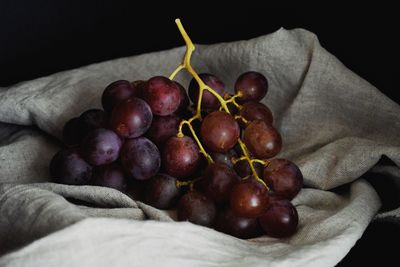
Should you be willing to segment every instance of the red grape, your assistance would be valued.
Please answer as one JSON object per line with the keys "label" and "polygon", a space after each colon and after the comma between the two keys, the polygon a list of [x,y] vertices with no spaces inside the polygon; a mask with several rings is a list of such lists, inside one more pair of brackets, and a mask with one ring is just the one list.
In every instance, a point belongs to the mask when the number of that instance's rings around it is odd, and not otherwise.
{"label": "red grape", "polygon": [[269,187],[277,194],[289,200],[293,199],[298,193],[301,189],[303,184],[303,176],[300,170],[297,165],[290,161],[286,159],[273,159],[264,170],[264,180]]}
{"label": "red grape", "polygon": [[191,191],[183,195],[178,204],[177,212],[178,220],[181,221],[189,221],[195,224],[210,227],[214,224],[216,213],[216,209],[214,203],[205,195],[199,192],[195,191]]}
{"label": "red grape", "polygon": [[202,187],[205,194],[214,200],[217,204],[221,204],[229,202],[230,194],[234,185],[235,185],[240,181],[240,177],[229,167],[222,163],[213,163],[208,165],[203,175],[203,180],[201,180]]}
{"label": "red grape", "polygon": [[263,214],[258,219],[260,224],[262,228],[266,234],[272,237],[287,237],[293,235],[296,231],[298,223],[298,214],[296,208],[292,205],[290,201],[284,199],[272,201]]}
{"label": "red grape", "polygon": [[233,212],[237,215],[243,217],[254,218],[259,216],[264,211],[268,204],[268,196],[267,189],[262,184],[252,177],[243,180],[234,186],[231,193],[230,198],[230,206]]}
{"label": "red grape", "polygon": [[134,178],[140,180],[145,180],[150,178],[156,174],[159,171],[161,162],[159,150],[154,143],[144,137],[137,138],[128,140],[123,144],[120,155],[121,162],[126,172]]}
{"label": "red grape", "polygon": [[145,203],[150,205],[159,209],[169,209],[173,207],[176,203],[180,195],[180,189],[176,185],[177,179],[173,177],[166,174],[161,174],[161,173],[152,177],[148,182],[145,188]]}
{"label": "red grape", "polygon": [[101,102],[102,100],[102,105],[105,111],[111,113],[114,107],[122,101],[131,97],[136,96],[135,88],[132,85],[129,81],[123,80],[118,80],[108,85],[105,89],[102,95]]}
{"label": "red grape", "polygon": [[201,128],[201,135],[204,142],[211,151],[218,152],[226,152],[233,148],[237,142],[239,138],[240,134],[240,129],[238,123],[227,113],[220,111],[214,111],[205,117],[202,123]]}
{"label": "red grape", "polygon": [[[215,76],[211,74],[203,73],[198,75],[204,83],[216,91],[219,95],[223,96],[225,93],[225,84]],[[208,91],[204,90],[201,104],[202,108],[215,110],[220,107],[220,103],[217,98]],[[193,103],[197,106],[199,94],[199,88],[198,84],[194,78],[190,81],[189,90],[189,96]]]}
{"label": "red grape", "polygon": [[127,185],[127,181],[125,177],[124,172],[122,168],[119,164],[115,163],[112,163],[112,164],[96,167],[93,173],[93,184],[95,185],[113,188],[123,192],[125,192]]}
{"label": "red grape", "polygon": [[268,107],[261,103],[257,102],[248,102],[243,105],[241,110],[240,111],[240,116],[245,119],[248,123],[245,123],[241,120],[240,120],[242,128],[246,126],[246,124],[250,123],[251,121],[258,120],[264,121],[267,125],[272,125],[273,121],[273,118],[272,113]]}
{"label": "red grape", "polygon": [[243,239],[254,238],[262,235],[262,230],[257,219],[253,218],[240,217],[235,214],[232,210],[228,208],[221,211],[217,216],[215,226],[216,230]]}
{"label": "red grape", "polygon": [[199,150],[198,146],[193,139],[187,136],[179,137],[174,136],[169,138],[164,146],[162,156],[163,167],[165,172],[170,175],[176,177],[181,178],[185,178],[195,173],[199,166],[201,161]]}
{"label": "red grape", "polygon": [[244,143],[252,154],[259,158],[269,158],[273,157],[279,153],[282,147],[282,140],[280,135],[278,131],[273,127],[269,125],[262,121],[252,121],[246,128],[244,132],[243,139]]}
{"label": "red grape", "polygon": [[143,98],[149,105],[154,115],[164,116],[169,115],[176,111],[180,105],[181,101],[181,92],[177,84],[165,77],[159,76],[155,76],[147,81],[145,88],[143,92]]}
{"label": "red grape", "polygon": [[151,110],[149,106],[144,100],[137,98],[133,97],[122,101],[120,104],[115,107],[112,113],[111,118],[111,126],[114,131],[118,134],[123,137],[129,138],[133,138],[138,137],[142,135],[148,130],[151,125],[152,120],[153,116]]}
{"label": "red grape", "polygon": [[91,178],[92,174],[92,167],[79,155],[77,151],[72,149],[62,150],[55,154],[50,163],[50,175],[53,180],[58,183],[68,184],[73,185],[83,185],[88,183]]}
{"label": "red grape", "polygon": [[238,99],[238,103],[244,103],[250,101],[260,101],[266,94],[268,90],[268,82],[264,75],[260,73],[252,71],[244,73],[240,75],[235,84],[235,93],[239,93],[242,95]]}
{"label": "red grape", "polygon": [[154,116],[153,119],[152,124],[148,131],[147,130],[146,136],[152,141],[159,147],[160,147],[171,137],[177,134],[179,126],[181,119],[177,116],[173,114],[172,115],[164,116]]}
{"label": "red grape", "polygon": [[113,162],[118,158],[122,143],[121,138],[111,130],[101,128],[93,131],[88,134],[82,142],[81,147],[82,153],[87,162],[91,164],[96,166],[106,164]]}

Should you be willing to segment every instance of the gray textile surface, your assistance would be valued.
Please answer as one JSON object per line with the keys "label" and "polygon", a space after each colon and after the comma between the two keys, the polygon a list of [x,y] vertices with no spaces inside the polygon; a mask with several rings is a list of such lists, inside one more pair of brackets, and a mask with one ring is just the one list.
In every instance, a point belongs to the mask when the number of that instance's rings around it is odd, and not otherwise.
{"label": "gray textile surface", "polygon": [[[0,240],[0,266],[231,266],[332,266],[339,262],[361,236],[367,226],[377,213],[381,204],[375,190],[360,176],[375,166],[382,155],[386,155],[400,167],[400,107],[382,94],[370,84],[350,71],[333,56],[320,46],[315,34],[299,29],[289,31],[282,29],[274,33],[251,40],[197,47],[192,63],[197,71],[214,73],[223,79],[230,89],[239,73],[249,70],[260,71],[270,79],[270,90],[264,101],[274,113],[275,124],[283,136],[284,148],[279,157],[286,157],[298,163],[304,175],[307,187],[292,201],[298,208],[300,221],[298,232],[289,239],[274,239],[266,236],[250,240],[240,240],[213,230],[183,222],[173,222],[173,212],[159,211],[112,189],[90,186],[79,187],[48,183],[48,162],[60,146],[54,137],[60,138],[62,127],[68,119],[91,107],[99,107],[102,90],[110,82],[119,79],[145,79],[155,75],[169,75],[180,61],[184,52],[183,48],[114,60],[52,75],[6,88],[0,89],[0,122],[8,123],[0,126]],[[399,211],[395,210],[379,216],[399,220]],[[187,74],[179,74],[177,78],[186,86],[190,78]],[[399,168],[380,169],[399,177]],[[71,199],[84,201],[87,205],[79,204]]]}

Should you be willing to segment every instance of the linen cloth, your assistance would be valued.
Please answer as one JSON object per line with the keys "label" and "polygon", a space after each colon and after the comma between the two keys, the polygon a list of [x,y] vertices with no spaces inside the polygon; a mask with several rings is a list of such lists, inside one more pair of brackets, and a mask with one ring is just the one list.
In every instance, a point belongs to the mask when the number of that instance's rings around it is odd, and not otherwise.
{"label": "linen cloth", "polygon": [[[191,63],[198,72],[208,72],[220,77],[231,90],[236,78],[245,71],[252,70],[262,72],[269,79],[269,92],[263,101],[274,113],[274,124],[282,134],[283,150],[279,155],[297,163],[302,170],[305,187],[293,201],[299,211],[299,225],[297,233],[290,238],[278,239],[265,236],[248,240],[241,240],[210,229],[185,222],[174,222],[174,211],[160,211],[133,199],[129,196],[112,189],[93,186],[73,186],[50,183],[47,164],[60,146],[61,132],[66,121],[87,109],[100,107],[100,97],[105,86],[117,79],[138,80],[157,75],[168,76],[181,61],[185,48],[181,47],[165,51],[117,59],[51,75],[0,89],[0,243],[0,266],[251,266],[334,266],[345,256],[377,213],[382,203],[373,187],[361,177],[367,171],[388,171],[398,178],[400,162],[400,107],[367,82],[352,72],[320,45],[315,35],[303,29],[286,30],[281,29],[274,33],[250,40],[210,45],[197,45]],[[378,218],[399,221],[399,210],[391,210]],[[383,154],[395,163],[389,167],[376,165]],[[177,76],[177,80],[187,87],[191,77],[184,73]]]}

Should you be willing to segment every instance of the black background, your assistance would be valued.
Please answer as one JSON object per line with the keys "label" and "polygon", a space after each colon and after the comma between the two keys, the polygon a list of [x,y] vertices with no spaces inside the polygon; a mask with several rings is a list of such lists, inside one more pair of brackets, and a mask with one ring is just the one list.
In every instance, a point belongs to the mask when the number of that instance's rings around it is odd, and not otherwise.
{"label": "black background", "polygon": [[[0,1],[0,86],[7,86],[18,82],[43,76],[56,72],[110,59],[166,49],[184,44],[173,21],[175,17],[180,17],[194,42],[206,44],[227,41],[247,39],[270,33],[282,27],[289,29],[296,28],[304,28],[316,33],[322,45],[341,60],[345,65],[367,80],[396,102],[400,103],[398,80],[400,76],[399,66],[398,15],[395,7],[351,8],[347,6],[333,6],[326,4],[318,9],[291,7],[273,7],[249,1],[239,2],[219,6],[201,1],[188,1],[184,4],[178,5],[172,2],[168,6],[152,2],[148,3],[132,1],[69,1],[65,0],[9,1]],[[386,244],[400,236],[398,228],[388,223],[373,223],[368,228],[363,237],[344,260],[341,265],[361,263],[363,259],[369,261],[388,261],[395,256],[394,247]],[[192,7],[184,9],[185,4]]]}

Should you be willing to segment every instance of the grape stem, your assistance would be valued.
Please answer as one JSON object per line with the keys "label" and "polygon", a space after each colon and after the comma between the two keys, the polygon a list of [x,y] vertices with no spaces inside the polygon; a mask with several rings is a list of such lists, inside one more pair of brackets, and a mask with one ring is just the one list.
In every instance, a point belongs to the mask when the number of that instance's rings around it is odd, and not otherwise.
{"label": "grape stem", "polygon": [[[202,120],[201,110],[201,106],[203,95],[205,90],[209,92],[218,99],[221,105],[222,110],[229,114],[231,114],[227,106],[228,103],[232,103],[234,105],[240,110],[242,106],[236,102],[236,98],[241,96],[239,93],[230,97],[226,100],[213,89],[204,83],[201,79],[197,73],[193,68],[190,61],[195,48],[190,38],[184,28],[180,20],[181,19],[176,19],[175,22],[184,40],[186,45],[186,50],[182,62],[172,73],[169,78],[172,80],[181,70],[186,69],[196,81],[199,87],[199,92],[196,111],[195,115],[191,119],[187,120],[182,120],[179,126],[177,137],[183,137],[183,126],[187,125],[199,147],[200,152],[205,156],[209,164],[214,162],[212,158],[206,151],[202,145],[198,137],[191,124],[195,119]],[[251,169],[252,173],[256,180],[265,186],[269,191],[270,189],[265,183],[258,175],[254,167],[255,159],[251,158],[247,148],[241,139],[239,138],[238,142],[244,155],[239,159],[243,160],[247,160]]]}

